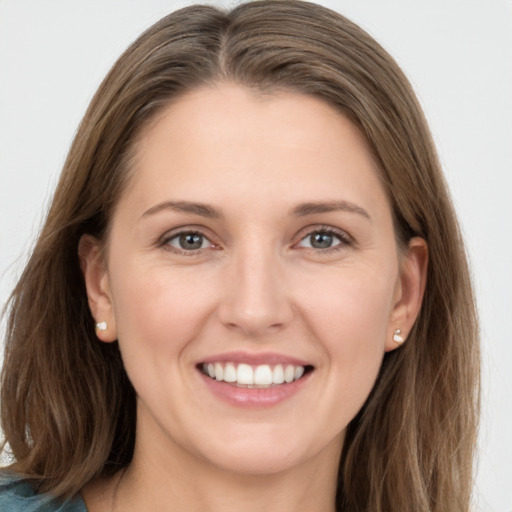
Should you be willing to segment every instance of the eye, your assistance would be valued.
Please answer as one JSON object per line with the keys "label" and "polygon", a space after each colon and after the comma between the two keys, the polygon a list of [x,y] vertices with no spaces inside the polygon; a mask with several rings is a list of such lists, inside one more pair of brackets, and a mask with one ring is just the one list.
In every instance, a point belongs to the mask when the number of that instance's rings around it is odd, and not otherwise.
{"label": "eye", "polygon": [[342,245],[348,245],[349,243],[348,237],[344,234],[332,229],[319,229],[311,232],[300,241],[298,245],[300,247],[322,250],[336,248]]}
{"label": "eye", "polygon": [[209,247],[213,245],[204,235],[198,232],[181,232],[165,240],[165,245],[170,246],[176,249],[189,252],[191,251],[195,251]]}

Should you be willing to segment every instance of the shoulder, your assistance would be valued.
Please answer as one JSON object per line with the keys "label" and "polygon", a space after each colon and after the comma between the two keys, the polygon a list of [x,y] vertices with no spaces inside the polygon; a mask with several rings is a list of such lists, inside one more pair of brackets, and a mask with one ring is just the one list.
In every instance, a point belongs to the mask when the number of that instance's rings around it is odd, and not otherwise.
{"label": "shoulder", "polygon": [[56,500],[50,495],[36,493],[29,483],[18,477],[0,472],[0,511],[5,512],[87,512],[84,502],[78,498],[64,503]]}

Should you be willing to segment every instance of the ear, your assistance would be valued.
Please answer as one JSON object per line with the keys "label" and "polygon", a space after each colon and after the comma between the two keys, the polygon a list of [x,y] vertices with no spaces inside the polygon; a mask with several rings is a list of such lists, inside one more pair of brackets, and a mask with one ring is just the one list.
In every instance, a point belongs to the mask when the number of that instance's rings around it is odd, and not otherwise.
{"label": "ear", "polygon": [[88,299],[89,307],[96,323],[106,323],[106,329],[96,329],[96,334],[101,341],[106,342],[114,342],[117,338],[117,334],[114,311],[109,282],[109,277],[106,268],[100,242],[94,237],[90,235],[83,235],[79,241],[78,252],[81,269],[84,276]]}
{"label": "ear", "polygon": [[400,329],[400,335],[405,342],[420,311],[426,284],[426,280],[428,263],[428,248],[424,239],[416,237],[411,239],[404,254],[401,258],[400,271],[395,290],[393,309],[391,313],[385,347],[385,351],[390,351],[399,347],[402,343],[394,341],[395,330]]}

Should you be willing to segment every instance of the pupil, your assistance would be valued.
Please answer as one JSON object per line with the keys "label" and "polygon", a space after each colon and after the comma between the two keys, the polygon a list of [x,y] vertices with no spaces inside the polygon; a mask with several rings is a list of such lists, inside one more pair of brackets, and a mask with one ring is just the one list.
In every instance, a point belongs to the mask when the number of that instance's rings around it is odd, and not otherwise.
{"label": "pupil", "polygon": [[198,234],[185,234],[180,236],[179,243],[180,241],[180,246],[184,249],[191,250],[200,249],[202,245],[202,236]]}
{"label": "pupil", "polygon": [[327,248],[331,247],[332,243],[332,236],[328,234],[324,233],[318,233],[311,235],[311,245],[315,248]]}

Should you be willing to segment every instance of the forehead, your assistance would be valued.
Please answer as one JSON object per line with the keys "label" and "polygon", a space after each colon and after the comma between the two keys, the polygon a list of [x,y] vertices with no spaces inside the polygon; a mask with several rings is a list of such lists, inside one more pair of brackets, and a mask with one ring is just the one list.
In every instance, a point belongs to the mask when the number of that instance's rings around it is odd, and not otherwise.
{"label": "forehead", "polygon": [[369,204],[382,201],[384,194],[378,175],[378,170],[366,141],[359,131],[346,117],[322,100],[303,94],[281,91],[270,94],[261,94],[235,84],[219,84],[188,92],[164,109],[142,133],[137,144],[133,175],[126,194],[136,194],[140,203],[150,207],[152,202],[169,199],[213,201],[218,194],[220,200],[235,194],[243,194],[243,199],[257,195],[260,201],[274,197],[286,202],[285,192],[289,199],[299,202],[310,200],[309,194],[321,195],[323,199],[335,199],[336,191],[346,196],[366,195],[365,202]]}

